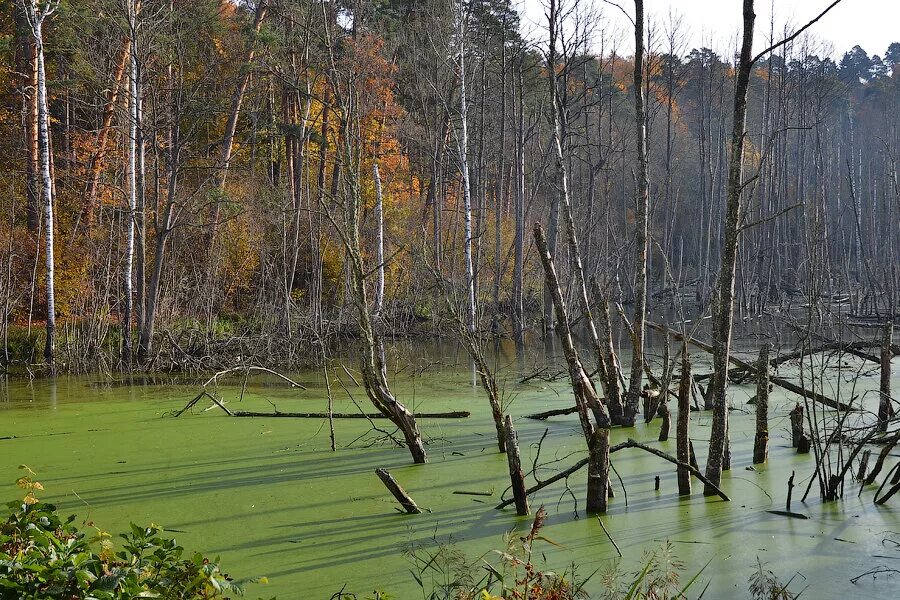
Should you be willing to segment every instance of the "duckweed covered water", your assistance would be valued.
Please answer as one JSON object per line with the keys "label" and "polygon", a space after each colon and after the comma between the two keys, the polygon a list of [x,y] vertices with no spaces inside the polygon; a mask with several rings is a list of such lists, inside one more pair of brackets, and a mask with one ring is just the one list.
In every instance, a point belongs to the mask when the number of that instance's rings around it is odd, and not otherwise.
{"label": "duckweed covered water", "polygon": [[[18,464],[29,464],[46,487],[43,498],[111,532],[124,531],[129,522],[160,524],[185,547],[221,557],[227,571],[237,578],[267,575],[269,585],[250,585],[247,597],[328,598],[344,586],[362,597],[378,588],[400,599],[422,597],[403,551],[410,546],[450,542],[473,559],[503,546],[506,531],[527,528],[531,520],[493,509],[509,482],[505,457],[497,452],[486,401],[466,365],[452,366],[457,357],[424,357],[399,362],[392,380],[397,396],[421,411],[470,410],[473,417],[463,420],[424,420],[419,424],[428,441],[429,465],[411,465],[408,451],[378,442],[365,420],[336,420],[338,451],[330,451],[327,421],[278,418],[229,418],[217,409],[167,418],[197,392],[198,382],[113,384],[92,378],[5,382],[0,401],[0,490],[4,499],[14,499]],[[796,455],[790,447],[787,414],[796,397],[774,391],[770,408],[770,462],[750,471],[753,444],[752,385],[730,387],[736,410],[731,413],[732,469],[722,480],[732,502],[702,497],[702,485],[695,480],[691,498],[679,498],[673,465],[633,448],[612,455],[627,492],[614,480],[616,495],[603,522],[625,554],[620,569],[638,569],[643,552],[671,539],[678,557],[686,562],[685,580],[708,563],[694,597],[709,583],[705,598],[748,597],[747,582],[758,558],[809,598],[900,598],[900,576],[865,577],[855,584],[850,579],[880,565],[900,570],[900,510],[893,500],[881,508],[872,503],[873,488],[857,496],[858,484],[848,480],[844,501],[822,504],[814,487],[806,504],[798,503],[813,470],[813,455]],[[535,458],[535,444],[548,429],[540,462],[560,461],[539,471],[544,478],[581,457],[584,445],[575,415],[540,422],[521,418],[526,414],[573,404],[566,381],[518,383],[522,366],[504,362],[503,375],[526,466]],[[545,505],[550,514],[544,534],[555,543],[540,546],[548,567],[560,570],[575,562],[581,575],[611,568],[620,560],[596,520],[582,513],[586,473],[582,471],[568,481],[575,500],[560,483],[541,492],[531,502]],[[219,389],[231,407],[247,410],[325,411],[327,398],[320,372],[295,375],[310,390],[294,391],[269,376],[230,380]],[[372,470],[387,467],[427,513],[402,516]],[[659,421],[613,432],[614,443],[631,437],[675,453],[674,408],[670,441],[657,443]],[[692,435],[701,466],[705,463],[710,413],[693,413]],[[797,475],[793,509],[809,515],[809,521],[780,517],[765,511],[785,508],[786,482],[793,469]],[[335,373],[362,408],[369,409],[364,393],[338,368]],[[874,403],[877,375],[869,373],[854,392]],[[337,412],[357,410],[337,381],[333,384]],[[493,497],[458,495],[454,491],[493,492]],[[597,595],[601,577],[597,574],[586,588]],[[661,476],[661,491],[654,491],[655,476]]]}

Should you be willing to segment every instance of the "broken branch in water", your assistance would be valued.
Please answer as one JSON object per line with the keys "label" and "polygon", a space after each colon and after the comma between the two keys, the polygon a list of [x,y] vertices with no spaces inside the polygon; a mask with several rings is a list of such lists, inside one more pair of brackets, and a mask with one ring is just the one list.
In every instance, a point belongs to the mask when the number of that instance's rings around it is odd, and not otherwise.
{"label": "broken branch in water", "polygon": [[387,470],[378,468],[374,471],[387,488],[401,505],[406,513],[411,514],[420,514],[421,510],[414,501]]}
{"label": "broken branch in water", "polygon": [[[705,484],[711,486],[714,492],[725,501],[730,501],[729,497],[719,488],[713,484],[693,465],[680,461],[676,458],[662,451],[638,442],[632,439],[610,447],[609,454],[628,448],[639,448],[675,464],[688,470]],[[587,465],[588,459],[583,458],[568,468],[526,490],[524,495],[529,496],[546,487],[571,475]],[[515,499],[507,499],[497,505],[495,509],[501,509],[513,503]]]}

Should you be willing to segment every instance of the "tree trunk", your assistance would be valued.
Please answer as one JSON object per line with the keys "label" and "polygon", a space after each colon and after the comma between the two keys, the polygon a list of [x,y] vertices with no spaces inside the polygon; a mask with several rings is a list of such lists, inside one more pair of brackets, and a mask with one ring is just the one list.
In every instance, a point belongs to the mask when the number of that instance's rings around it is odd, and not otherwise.
{"label": "tree trunk", "polygon": [[85,225],[88,230],[92,227],[98,202],[100,178],[107,149],[109,133],[111,129],[120,90],[129,65],[133,41],[130,35],[122,40],[122,46],[114,75],[102,116],[88,170],[88,183],[85,204],[83,210]]}
{"label": "tree trunk", "polygon": [[[713,323],[713,375],[709,390],[713,403],[713,415],[708,457],[705,476],[715,485],[720,484],[728,434],[728,404],[726,396],[733,315],[735,274],[742,206],[743,176],[743,164],[748,91],[753,60],[752,50],[755,16],[753,0],[743,0],[743,37],[736,79],[733,112],[733,125],[731,137],[722,253]],[[710,486],[705,486],[704,495],[712,495],[713,491]]]}
{"label": "tree trunk", "polygon": [[634,345],[632,356],[630,378],[624,417],[624,425],[633,427],[638,409],[644,366],[644,323],[647,301],[647,272],[649,217],[649,188],[648,159],[646,141],[646,122],[643,80],[644,60],[644,13],[643,0],[635,0],[635,18],[634,22],[635,36],[634,83],[636,141],[638,160],[636,211],[635,305],[632,325]]}
{"label": "tree trunk", "polygon": [[891,346],[892,342],[893,328],[893,323],[889,322],[884,325],[883,332],[883,340],[881,348],[881,358],[879,404],[877,424],[879,431],[886,432],[888,427],[888,423],[894,416],[894,412],[891,395],[891,362],[893,355]]}
{"label": "tree trunk", "polygon": [[518,103],[516,135],[516,151],[515,174],[516,180],[514,210],[514,225],[515,229],[514,242],[513,306],[514,337],[520,346],[524,341],[525,318],[524,309],[524,262],[525,232],[525,123],[524,83],[523,66],[520,58],[517,64],[517,87]]}
{"label": "tree trunk", "polygon": [[[679,383],[678,406],[678,413],[676,430],[677,458],[682,463],[691,463],[692,453],[689,435],[690,409],[690,397],[692,384],[690,361],[686,342],[682,343],[682,351],[681,378]],[[680,465],[677,472],[679,495],[691,495],[691,483],[690,472]]]}
{"label": "tree trunk", "polygon": [[[130,368],[133,355],[132,338],[133,302],[133,269],[135,250],[135,229],[138,192],[137,184],[138,178],[138,106],[139,100],[137,82],[138,73],[136,52],[131,51],[130,56],[129,96],[128,159],[128,209],[126,219],[126,246],[123,270],[123,285],[124,297],[122,317],[120,323],[122,342],[122,360],[126,368]],[[133,0],[128,3],[128,19],[131,32],[130,44],[134,50],[134,38],[136,31],[136,12]]]}
{"label": "tree trunk", "polygon": [[506,415],[504,427],[505,431],[505,444],[512,490],[516,507],[517,515],[522,516],[529,514],[529,508],[521,465],[517,433],[513,426],[510,414]]}
{"label": "tree trunk", "polygon": [[766,342],[760,349],[758,364],[756,406],[756,431],[754,445],[753,464],[762,464],[767,460],[768,450],[768,414],[769,378],[769,357],[770,345]]}
{"label": "tree trunk", "polygon": [[54,368],[55,342],[54,225],[54,187],[51,172],[51,156],[49,132],[49,119],[42,28],[45,18],[51,14],[58,4],[49,3],[39,11],[34,0],[26,0],[25,6],[35,44],[37,69],[38,140],[40,159],[40,168],[44,206],[44,220],[46,275],[46,337],[44,351],[44,358],[52,372]]}
{"label": "tree trunk", "polygon": [[382,188],[378,165],[377,161],[373,161],[373,178],[374,182],[376,203],[375,204],[375,217],[376,233],[375,248],[376,274],[375,293],[373,309],[373,315],[377,318],[381,316],[384,301],[385,283],[384,244],[384,226],[383,205]]}
{"label": "tree trunk", "polygon": [[475,333],[476,327],[475,274],[473,262],[473,246],[472,209],[470,175],[468,156],[467,96],[466,91],[465,45],[466,29],[465,23],[466,19],[465,10],[461,1],[459,8],[459,52],[460,84],[460,133],[459,148],[462,177],[464,208],[464,238],[465,269],[467,304],[467,323],[470,333]]}
{"label": "tree trunk", "polygon": [[[588,512],[605,512],[607,507],[609,483],[609,429],[611,425],[606,407],[601,403],[591,382],[581,363],[572,337],[567,310],[560,287],[553,259],[549,252],[547,241],[539,223],[534,225],[534,234],[545,276],[546,287],[551,293],[557,321],[557,334],[563,347],[581,425],[588,449],[588,480],[586,508]],[[596,421],[596,428],[589,417],[592,412]]]}

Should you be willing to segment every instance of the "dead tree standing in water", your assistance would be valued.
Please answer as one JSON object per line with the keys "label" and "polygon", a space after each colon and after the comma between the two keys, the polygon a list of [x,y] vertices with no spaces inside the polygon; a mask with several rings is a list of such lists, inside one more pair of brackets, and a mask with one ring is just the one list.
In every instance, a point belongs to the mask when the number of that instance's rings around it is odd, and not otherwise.
{"label": "dead tree standing in water", "polygon": [[[726,200],[720,268],[717,286],[717,298],[713,312],[713,374],[708,391],[713,403],[713,416],[706,471],[706,476],[715,486],[720,483],[723,467],[726,462],[728,433],[728,411],[726,391],[728,381],[729,355],[731,344],[737,257],[744,212],[742,197],[746,185],[743,179],[744,152],[746,138],[747,100],[751,73],[754,65],[760,58],[795,39],[842,0],[835,0],[815,18],[786,38],[753,56],[752,51],[755,17],[754,0],[743,0],[743,38],[736,72],[731,137],[729,144],[730,154],[727,179]],[[715,492],[708,484],[704,493],[709,496]]]}
{"label": "dead tree standing in water", "polygon": [[769,384],[769,354],[770,346],[767,342],[761,347],[759,356],[758,365],[756,405],[756,429],[753,458],[753,464],[759,464],[763,463],[767,460],[768,450],[768,406]]}
{"label": "dead tree standing in water", "polygon": [[[682,463],[693,463],[689,434],[690,408],[690,400],[692,384],[690,361],[686,342],[682,343],[682,351],[681,378],[679,383],[678,404],[678,411],[676,435],[677,450],[676,451],[678,460]],[[690,472],[685,468],[679,465],[677,472],[679,491],[679,495],[691,495],[691,483]]]}
{"label": "dead tree standing in water", "polygon": [[893,327],[893,323],[889,322],[885,324],[883,332],[883,341],[881,349],[881,358],[880,385],[878,417],[878,430],[886,433],[889,420],[894,417],[894,411],[891,396],[891,360],[893,356],[891,345],[892,341]]}
{"label": "dead tree standing in water", "polygon": [[[557,321],[556,331],[562,345],[567,364],[579,418],[588,449],[588,479],[586,509],[589,513],[605,512],[607,507],[609,468],[609,436],[611,424],[606,406],[602,404],[590,379],[581,362],[572,337],[567,310],[560,287],[553,259],[549,252],[546,238],[540,224],[534,224],[534,234],[536,243],[544,271],[547,288],[551,293]],[[591,420],[591,412],[596,420],[596,426]]]}
{"label": "dead tree standing in water", "polygon": [[[387,370],[380,337],[374,326],[367,297],[366,278],[368,271],[363,262],[360,238],[360,222],[363,206],[360,185],[360,163],[361,141],[355,133],[359,133],[357,92],[359,85],[356,75],[345,67],[339,69],[335,61],[333,41],[328,30],[328,18],[324,19],[329,63],[329,82],[340,117],[340,149],[338,156],[344,175],[341,179],[341,197],[332,199],[342,205],[342,219],[340,223],[323,199],[322,207],[338,231],[346,251],[351,283],[352,301],[356,310],[364,352],[361,368],[365,390],[373,405],[401,431],[415,463],[425,463],[427,459],[425,449],[414,414],[395,398],[387,383]],[[324,1],[321,6],[325,14]]]}
{"label": "dead tree standing in water", "polygon": [[633,321],[633,347],[631,370],[625,410],[625,425],[633,427],[638,410],[644,366],[644,324],[647,301],[647,269],[649,221],[649,184],[644,87],[643,83],[644,69],[644,13],[643,0],[635,0],[635,52],[633,76],[634,80],[635,120],[638,161],[636,210],[636,224],[635,301]]}

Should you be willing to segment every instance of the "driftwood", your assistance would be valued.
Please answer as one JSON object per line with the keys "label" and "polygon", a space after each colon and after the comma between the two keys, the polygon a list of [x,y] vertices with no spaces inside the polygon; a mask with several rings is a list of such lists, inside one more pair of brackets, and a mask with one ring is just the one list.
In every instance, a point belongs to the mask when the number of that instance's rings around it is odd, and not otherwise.
{"label": "driftwood", "polygon": [[401,505],[406,513],[411,514],[416,514],[421,513],[421,510],[413,500],[388,471],[384,469],[378,468],[374,471],[387,488]]}
{"label": "driftwood", "polygon": [[[778,376],[771,376],[771,383],[814,401],[838,410],[845,411],[857,410],[847,404],[836,401],[815,391],[808,390]],[[713,347],[693,337],[687,338],[676,332],[665,328],[661,325],[650,321],[646,321],[647,326],[658,331],[668,331],[668,334],[680,340],[685,341],[711,354],[713,353]],[[759,376],[759,370],[753,365],[729,354],[729,362],[749,373]]]}
{"label": "driftwood", "polygon": [[[697,467],[683,462],[664,452],[638,442],[632,439],[610,447],[609,454],[628,448],[638,448],[660,457],[687,470],[704,483],[711,486],[715,493],[725,501],[730,501],[729,497],[719,488],[711,483]],[[588,464],[588,458],[583,458],[568,468],[547,479],[540,482],[525,491],[527,497],[554,483],[570,476]],[[494,508],[501,509],[513,503],[514,499],[507,499],[499,504]]]}

